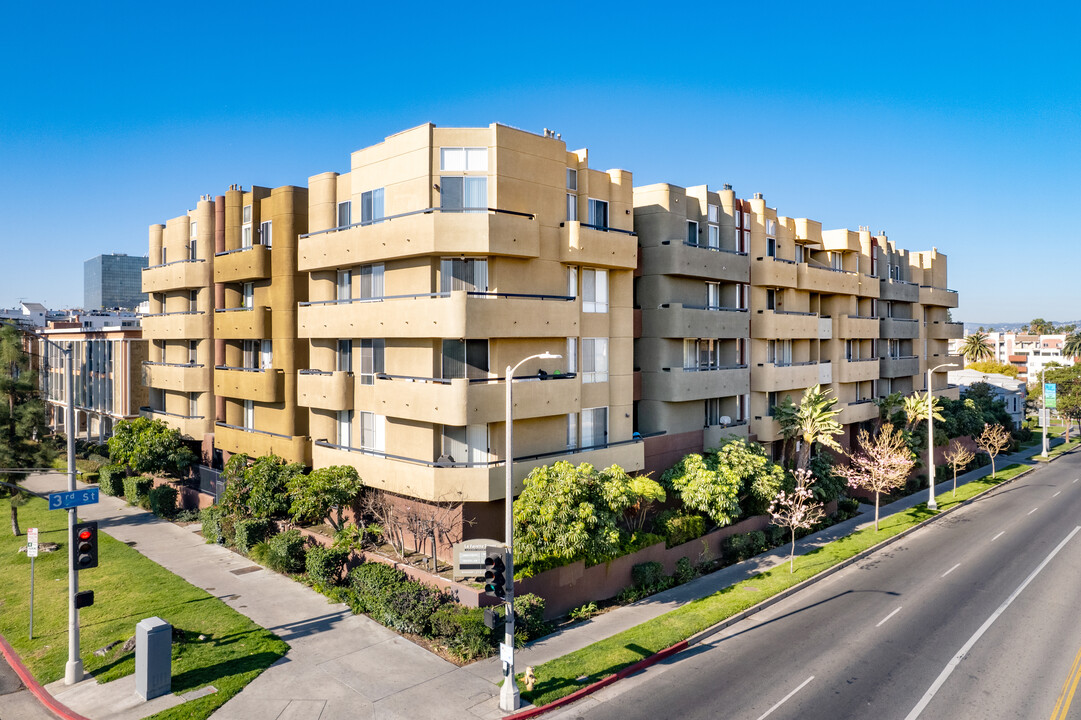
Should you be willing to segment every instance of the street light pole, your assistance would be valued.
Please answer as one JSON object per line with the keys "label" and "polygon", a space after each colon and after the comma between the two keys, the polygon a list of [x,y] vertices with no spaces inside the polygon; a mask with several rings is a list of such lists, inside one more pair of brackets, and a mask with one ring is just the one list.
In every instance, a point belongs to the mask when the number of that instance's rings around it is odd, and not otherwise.
{"label": "street light pole", "polygon": [[1046,459],[1048,455],[1048,438],[1047,429],[1050,418],[1046,408],[1046,388],[1044,380],[1044,375],[1045,367],[1041,364],[1040,383],[1040,391],[1041,403],[1040,420],[1042,431],[1042,457]]}
{"label": "street light pole", "polygon": [[927,370],[927,387],[928,457],[929,499],[927,505],[929,510],[938,510],[934,492],[935,474],[933,436],[933,419],[932,373],[942,368],[958,367],[955,363],[946,363]]}
{"label": "street light pole", "polygon": [[511,713],[519,708],[520,696],[515,677],[514,666],[514,573],[513,550],[513,410],[512,388],[514,372],[524,363],[533,359],[555,359],[563,356],[545,352],[522,359],[514,367],[507,365],[505,377],[506,385],[505,486],[505,540],[506,548],[505,633],[504,644],[509,650],[509,662],[505,662],[503,670],[504,680],[500,694],[500,710]]}

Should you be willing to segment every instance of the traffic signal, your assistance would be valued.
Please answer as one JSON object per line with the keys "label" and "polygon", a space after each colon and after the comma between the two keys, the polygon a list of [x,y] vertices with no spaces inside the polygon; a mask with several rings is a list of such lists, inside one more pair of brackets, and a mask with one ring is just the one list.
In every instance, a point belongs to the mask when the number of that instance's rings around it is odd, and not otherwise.
{"label": "traffic signal", "polygon": [[75,570],[83,570],[98,567],[98,529],[97,522],[76,523],[73,528],[72,542],[75,549]]}
{"label": "traffic signal", "polygon": [[506,594],[506,567],[503,549],[492,549],[485,559],[484,590],[486,595],[502,599]]}
{"label": "traffic signal", "polygon": [[74,597],[74,604],[76,609],[78,609],[93,606],[94,602],[94,591],[90,590],[77,592]]}

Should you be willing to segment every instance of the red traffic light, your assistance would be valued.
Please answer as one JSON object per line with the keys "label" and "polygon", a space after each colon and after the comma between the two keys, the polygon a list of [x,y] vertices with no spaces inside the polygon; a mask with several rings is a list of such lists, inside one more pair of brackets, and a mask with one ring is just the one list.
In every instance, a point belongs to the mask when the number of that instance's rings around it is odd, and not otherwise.
{"label": "red traffic light", "polygon": [[91,529],[85,528],[80,531],[78,535],[79,539],[85,541],[90,539],[92,535]]}

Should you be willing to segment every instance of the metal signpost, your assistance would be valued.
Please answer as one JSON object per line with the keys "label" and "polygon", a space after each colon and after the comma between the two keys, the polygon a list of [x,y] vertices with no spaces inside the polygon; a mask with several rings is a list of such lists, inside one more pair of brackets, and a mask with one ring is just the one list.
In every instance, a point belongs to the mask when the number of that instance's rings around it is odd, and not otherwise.
{"label": "metal signpost", "polygon": [[30,559],[31,563],[30,570],[30,593],[29,616],[29,639],[33,641],[33,619],[34,597],[34,569],[35,559],[38,554],[38,528],[29,528],[27,531],[27,555]]}
{"label": "metal signpost", "polygon": [[[1051,409],[1057,408],[1057,385],[1054,383],[1043,383],[1043,406],[1041,410],[1042,440],[1042,456],[1046,459],[1048,452],[1048,434],[1047,429],[1050,424]],[[1041,369],[1041,382],[1043,378],[1043,369]]]}

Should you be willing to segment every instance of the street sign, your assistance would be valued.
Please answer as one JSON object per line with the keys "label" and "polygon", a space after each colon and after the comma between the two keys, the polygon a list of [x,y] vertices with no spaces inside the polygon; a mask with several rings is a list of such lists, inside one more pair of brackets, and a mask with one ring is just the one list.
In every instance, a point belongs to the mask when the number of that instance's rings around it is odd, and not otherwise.
{"label": "street sign", "polygon": [[1057,385],[1054,383],[1044,383],[1044,404],[1046,408],[1050,408],[1052,409],[1057,408]]}
{"label": "street sign", "polygon": [[62,509],[68,509],[84,505],[95,504],[99,502],[99,492],[98,488],[90,488],[86,489],[68,492],[53,493],[49,494],[49,510]]}
{"label": "street sign", "polygon": [[492,539],[475,539],[453,544],[453,579],[468,578],[479,578],[484,576],[485,570],[485,561],[490,551],[494,551],[498,548],[503,548],[503,542]]}
{"label": "street sign", "polygon": [[38,528],[29,528],[27,531],[27,549],[26,551],[27,557],[32,558],[38,556]]}

